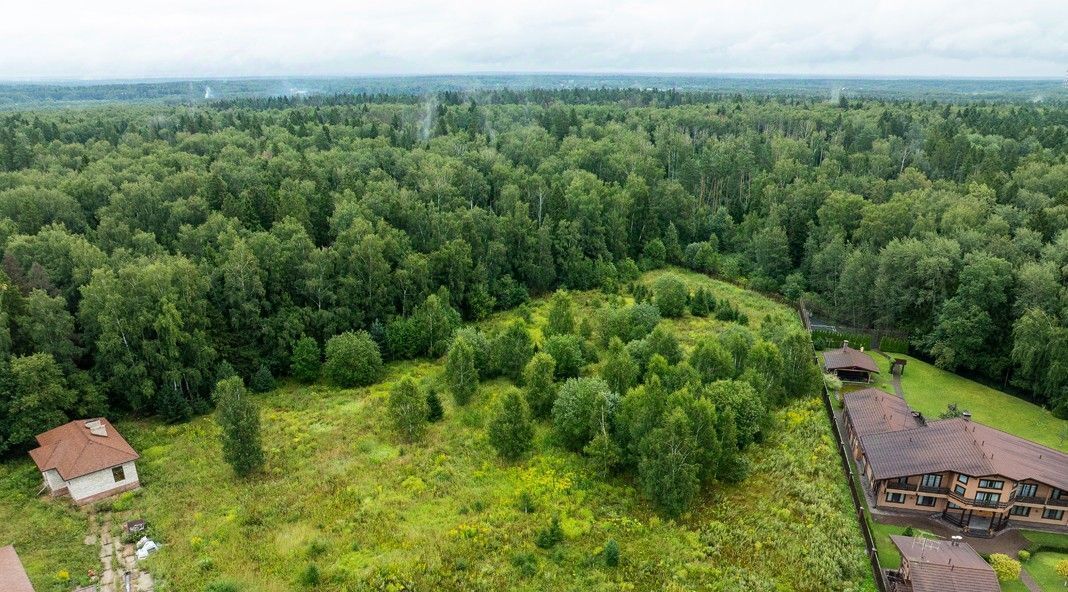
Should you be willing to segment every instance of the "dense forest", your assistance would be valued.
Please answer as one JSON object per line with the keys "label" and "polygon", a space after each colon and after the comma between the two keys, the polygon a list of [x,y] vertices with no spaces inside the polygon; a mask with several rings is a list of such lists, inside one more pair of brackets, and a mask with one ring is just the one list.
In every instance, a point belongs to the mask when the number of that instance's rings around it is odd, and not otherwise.
{"label": "dense forest", "polygon": [[[296,351],[315,358],[329,339],[337,348],[374,346],[386,360],[442,356],[460,319],[477,320],[558,288],[616,290],[644,270],[676,264],[792,299],[804,297],[816,311],[841,322],[906,335],[914,349],[946,369],[971,371],[1019,388],[1064,418],[1068,408],[1068,108],[1027,104],[971,104],[694,96],[672,91],[511,91],[471,96],[446,91],[426,100],[359,95],[297,99],[239,99],[196,107],[124,106],[0,115],[0,354],[3,358],[0,449],[20,449],[41,426],[115,409],[177,421],[212,408],[210,393],[218,380],[237,373],[251,383],[292,373]],[[504,362],[500,373],[521,372]]]}

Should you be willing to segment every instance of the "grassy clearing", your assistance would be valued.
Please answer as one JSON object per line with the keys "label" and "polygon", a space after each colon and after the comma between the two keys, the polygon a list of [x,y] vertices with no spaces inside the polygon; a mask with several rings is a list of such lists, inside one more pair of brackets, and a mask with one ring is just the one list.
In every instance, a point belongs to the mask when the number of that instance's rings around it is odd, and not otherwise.
{"label": "grassy clearing", "polygon": [[1055,572],[1054,567],[1058,561],[1068,560],[1068,553],[1040,552],[1031,557],[1024,567],[1031,575],[1043,590],[1053,591],[1066,589],[1068,585],[1064,578]]}
{"label": "grassy clearing", "polygon": [[[970,411],[974,420],[995,428],[1064,452],[1068,452],[1068,438],[1062,437],[1068,433],[1068,421],[1056,418],[1048,411],[1034,404],[938,368],[912,357],[895,354],[908,360],[902,378],[902,386],[906,399],[910,406],[931,418],[936,418],[951,403],[955,403],[962,409]],[[880,367],[881,373],[877,387],[893,393],[889,380],[889,360],[878,354],[872,355]]]}
{"label": "grassy clearing", "polygon": [[[390,363],[382,383],[353,390],[288,384],[261,397],[267,464],[265,474],[247,481],[236,480],[221,459],[214,419],[206,416],[173,427],[156,421],[126,420],[117,425],[143,456],[138,468],[145,488],[121,501],[150,522],[153,535],[164,547],[147,562],[160,591],[199,591],[212,582],[229,581],[245,591],[431,589],[495,590],[744,589],[758,591],[874,590],[828,425],[816,397],[777,412],[769,440],[747,452],[754,474],[741,485],[709,487],[697,509],[676,521],[663,520],[641,497],[628,479],[596,479],[584,459],[554,446],[547,425],[539,425],[534,455],[518,463],[502,463],[489,447],[483,427],[493,398],[514,387],[504,379],[484,383],[474,403],[460,410],[446,400],[446,420],[431,426],[425,442],[405,446],[395,437],[386,420],[385,399],[390,386],[405,375],[433,381],[442,370],[440,361]],[[85,519],[76,510],[32,498],[37,476],[23,460],[0,465],[2,487],[18,494],[0,497],[0,537],[19,536],[31,553],[27,566],[39,590],[49,590],[54,572],[67,566],[86,570],[94,552],[81,544]],[[548,552],[534,546],[534,537],[555,516],[560,516],[566,540]],[[684,341],[718,328],[718,321],[687,318],[671,321]],[[590,315],[597,303],[614,297],[586,292],[575,295],[580,315]],[[620,567],[606,568],[601,551],[610,538],[621,547]],[[726,295],[740,289],[703,278],[686,276]],[[762,318],[759,299],[738,303],[753,319]],[[538,301],[525,312],[537,324],[544,317],[545,301]],[[485,324],[501,326],[523,312],[496,315]],[[319,584],[307,584],[312,564],[319,573]],[[518,500],[524,494],[535,502],[524,511]],[[764,314],[781,308],[766,301]]]}

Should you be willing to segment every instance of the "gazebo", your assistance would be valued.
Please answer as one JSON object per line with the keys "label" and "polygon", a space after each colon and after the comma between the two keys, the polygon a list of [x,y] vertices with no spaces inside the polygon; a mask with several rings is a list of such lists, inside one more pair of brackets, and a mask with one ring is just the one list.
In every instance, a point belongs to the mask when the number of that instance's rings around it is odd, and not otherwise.
{"label": "gazebo", "polygon": [[825,371],[835,374],[842,382],[858,382],[867,383],[871,382],[872,374],[878,374],[880,371],[874,360],[864,351],[851,348],[848,341],[843,341],[842,347],[837,349],[823,351],[824,365]]}

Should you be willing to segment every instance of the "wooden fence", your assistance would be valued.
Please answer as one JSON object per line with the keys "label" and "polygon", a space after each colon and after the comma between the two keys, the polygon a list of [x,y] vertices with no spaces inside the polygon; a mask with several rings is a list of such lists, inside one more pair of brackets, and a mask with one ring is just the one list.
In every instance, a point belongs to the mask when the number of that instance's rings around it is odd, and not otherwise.
{"label": "wooden fence", "polygon": [[[885,573],[880,563],[875,542],[866,515],[866,506],[860,498],[861,485],[854,470],[850,453],[847,447],[834,411],[829,391],[824,384],[821,390],[824,406],[836,443],[843,472],[847,480],[854,507],[855,512],[866,546],[866,553],[869,559],[877,587],[880,592],[888,592],[888,585]],[[798,301],[798,311],[805,329],[811,332],[812,328],[809,314],[802,301]],[[820,361],[818,354],[813,347],[813,357],[819,367]]]}

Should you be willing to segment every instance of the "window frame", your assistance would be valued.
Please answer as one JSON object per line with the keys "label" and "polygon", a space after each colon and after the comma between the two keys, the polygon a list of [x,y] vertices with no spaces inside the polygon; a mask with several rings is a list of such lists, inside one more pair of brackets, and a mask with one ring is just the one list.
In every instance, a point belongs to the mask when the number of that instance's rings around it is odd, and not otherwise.
{"label": "window frame", "polygon": [[[916,505],[926,507],[934,507],[937,503],[937,498],[932,496],[920,495],[917,496]],[[931,503],[924,503],[925,500],[929,500]]]}
{"label": "window frame", "polygon": [[[996,479],[980,479],[978,485],[979,488],[987,489],[1002,490],[1004,489],[1004,481]],[[991,484],[999,484],[996,486]]]}
{"label": "window frame", "polygon": [[1054,520],[1058,521],[1064,519],[1064,510],[1057,509],[1053,508],[1045,508],[1043,511],[1042,518],[1048,520]]}
{"label": "window frame", "polygon": [[1032,508],[1028,506],[1016,505],[1010,509],[1009,515],[1013,516],[1028,517]]}
{"label": "window frame", "polygon": [[[885,500],[890,503],[901,504],[905,504],[905,494],[898,492],[887,492],[886,495]],[[893,499],[898,498],[900,499]]]}
{"label": "window frame", "polygon": [[957,482],[966,485],[969,483],[970,478],[966,475],[962,474],[958,474],[957,478]]}
{"label": "window frame", "polygon": [[119,465],[111,469],[113,481],[117,483],[126,480],[125,471],[123,465]]}

